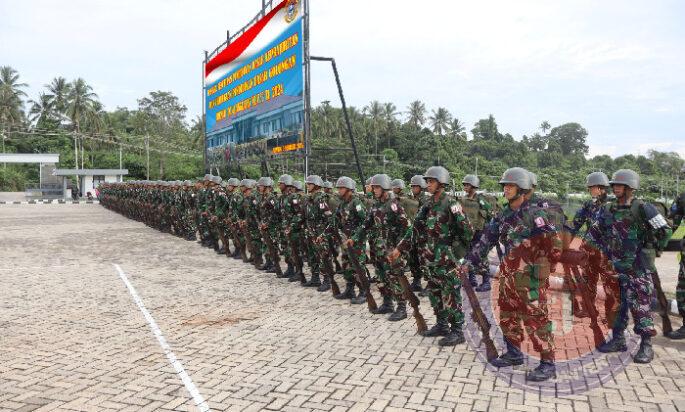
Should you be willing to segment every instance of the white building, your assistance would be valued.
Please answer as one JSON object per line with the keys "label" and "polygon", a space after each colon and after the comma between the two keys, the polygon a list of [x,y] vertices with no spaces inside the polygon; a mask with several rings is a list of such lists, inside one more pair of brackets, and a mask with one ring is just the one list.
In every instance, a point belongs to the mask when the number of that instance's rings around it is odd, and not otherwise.
{"label": "white building", "polygon": [[79,181],[79,185],[82,195],[86,196],[89,191],[94,198],[96,195],[96,190],[100,184],[107,182],[123,182],[123,176],[128,175],[128,169],[57,169],[53,172],[55,176],[62,176],[63,180],[63,188],[65,198],[69,198],[69,194],[66,186],[70,176],[76,176]]}

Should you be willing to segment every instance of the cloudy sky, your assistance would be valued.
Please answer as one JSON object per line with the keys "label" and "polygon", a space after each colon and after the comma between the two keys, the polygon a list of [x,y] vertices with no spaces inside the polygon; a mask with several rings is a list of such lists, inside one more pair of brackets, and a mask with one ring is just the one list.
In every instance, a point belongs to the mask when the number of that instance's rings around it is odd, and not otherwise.
{"label": "cloudy sky", "polygon": [[[685,2],[678,0],[662,1],[618,0],[518,1],[392,0],[311,0],[311,54],[336,57],[349,104],[363,106],[373,99],[394,102],[402,112],[410,101],[420,99],[431,109],[444,106],[470,127],[476,120],[493,113],[502,131],[518,137],[534,132],[543,119],[554,125],[573,121],[581,123],[590,133],[591,154],[645,153],[649,148],[678,151],[685,157],[685,24]],[[72,0],[59,2],[48,0],[0,0],[0,65],[12,65],[30,86],[28,93],[32,98],[55,76],[86,78],[109,110],[118,106],[137,107],[137,99],[154,90],[173,90],[189,108],[189,118],[201,113],[202,50],[211,50],[225,38],[226,30],[237,30],[257,13],[262,0],[206,0],[201,2],[174,0]],[[329,67],[317,62],[313,67],[312,94],[314,104],[324,100],[339,103]]]}

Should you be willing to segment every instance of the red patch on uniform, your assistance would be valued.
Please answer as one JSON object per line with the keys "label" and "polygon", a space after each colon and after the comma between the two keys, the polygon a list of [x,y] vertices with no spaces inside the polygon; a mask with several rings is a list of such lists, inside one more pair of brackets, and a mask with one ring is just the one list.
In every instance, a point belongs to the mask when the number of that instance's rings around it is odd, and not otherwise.
{"label": "red patch on uniform", "polygon": [[534,220],[538,228],[539,227],[543,227],[547,224],[546,223],[543,217],[538,217]]}

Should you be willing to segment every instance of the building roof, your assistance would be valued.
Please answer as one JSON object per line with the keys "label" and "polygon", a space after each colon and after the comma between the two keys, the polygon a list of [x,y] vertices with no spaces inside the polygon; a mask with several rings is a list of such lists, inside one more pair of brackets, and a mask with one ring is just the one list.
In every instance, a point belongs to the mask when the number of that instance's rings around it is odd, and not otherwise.
{"label": "building roof", "polygon": [[0,153],[0,163],[59,163],[59,154],[55,154],[21,153]]}
{"label": "building roof", "polygon": [[53,174],[56,176],[91,176],[96,175],[119,176],[119,175],[123,176],[128,175],[128,169],[56,169]]}

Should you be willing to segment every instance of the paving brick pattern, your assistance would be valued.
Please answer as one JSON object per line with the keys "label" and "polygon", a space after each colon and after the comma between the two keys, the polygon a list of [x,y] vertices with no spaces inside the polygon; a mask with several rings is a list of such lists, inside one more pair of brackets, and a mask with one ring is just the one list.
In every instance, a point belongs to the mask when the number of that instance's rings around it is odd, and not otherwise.
{"label": "paving brick pattern", "polygon": [[[110,411],[193,411],[197,409],[112,264],[120,264],[179,359],[212,410],[357,411],[547,410],[570,411],[597,410],[632,411],[642,410],[671,411],[685,410],[685,344],[655,339],[656,360],[650,365],[629,364],[607,378],[601,386],[575,395],[548,396],[530,389],[523,390],[491,372],[470,347],[439,348],[433,339],[417,337],[412,319],[396,324],[326,295],[276,279],[236,260],[230,260],[196,244],[165,235],[94,205],[67,207],[63,205],[5,205],[0,214],[0,411]],[[423,299],[424,314],[432,322],[427,302]]]}

